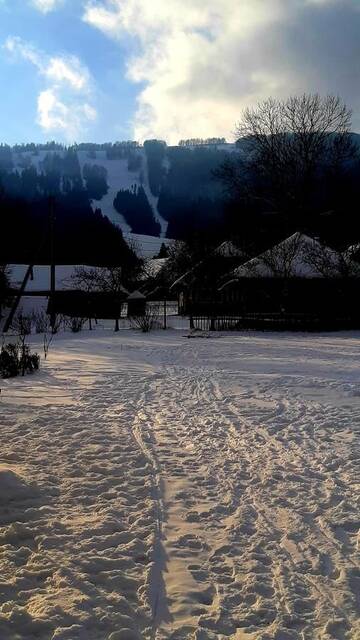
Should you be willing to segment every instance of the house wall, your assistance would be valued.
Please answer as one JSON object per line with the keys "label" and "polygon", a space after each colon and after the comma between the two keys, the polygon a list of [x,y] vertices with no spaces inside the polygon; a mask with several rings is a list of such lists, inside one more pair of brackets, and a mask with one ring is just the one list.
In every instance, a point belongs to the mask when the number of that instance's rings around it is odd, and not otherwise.
{"label": "house wall", "polygon": [[345,315],[356,315],[360,290],[360,280],[354,279],[306,279],[296,278],[292,279],[258,278],[244,278],[234,283],[221,291],[198,288],[181,292],[179,301],[180,313],[187,315],[241,315],[249,313],[304,313],[343,317]]}

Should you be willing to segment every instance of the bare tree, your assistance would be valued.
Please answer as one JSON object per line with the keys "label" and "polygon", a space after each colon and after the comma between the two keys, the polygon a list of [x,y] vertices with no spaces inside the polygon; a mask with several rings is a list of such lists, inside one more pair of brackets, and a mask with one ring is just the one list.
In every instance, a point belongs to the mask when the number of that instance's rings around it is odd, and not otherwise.
{"label": "bare tree", "polygon": [[[116,298],[120,298],[129,292],[123,287],[122,267],[100,267],[94,268],[78,267],[70,279],[71,285],[78,289],[89,293],[94,292],[98,292],[111,293]],[[115,318],[115,331],[119,331],[119,319]]]}
{"label": "bare tree", "polygon": [[144,315],[134,316],[130,317],[130,323],[133,328],[138,328],[144,333],[150,332],[153,329],[162,327],[161,326],[160,316],[161,317],[160,305],[147,304]]}
{"label": "bare tree", "polygon": [[286,280],[293,278],[306,276],[331,279],[336,278],[360,277],[360,265],[353,261],[347,252],[342,252],[320,243],[317,239],[311,238],[300,233],[295,233],[290,237],[266,251],[258,257],[251,260],[237,270],[237,276],[280,278]]}
{"label": "bare tree", "polygon": [[239,275],[245,275],[249,277],[257,277],[270,276],[276,278],[288,279],[296,276],[296,266],[300,259],[303,259],[304,243],[301,234],[297,233],[282,242],[269,249],[258,257],[251,260],[237,270]]}
{"label": "bare tree", "polygon": [[28,349],[26,343],[27,336],[31,334],[31,317],[24,315],[22,311],[20,310],[13,320],[12,327],[18,337],[18,341],[20,354],[20,363],[22,376],[26,375],[25,374],[26,366],[26,357]]}
{"label": "bare tree", "polygon": [[71,278],[71,284],[80,289],[80,290],[89,292],[98,291],[120,294],[126,291],[122,283],[122,267],[98,267],[94,268],[78,267]]}
{"label": "bare tree", "polygon": [[282,101],[270,98],[260,103],[254,108],[246,109],[236,127],[236,135],[239,147],[243,152],[240,156],[240,161],[236,166],[231,162],[224,166],[219,176],[228,187],[239,191],[243,194],[246,190],[244,175],[248,169],[258,180],[262,181],[263,190],[253,189],[252,197],[261,197],[274,211],[293,203],[294,207],[304,208],[307,204],[320,171],[339,171],[344,162],[356,155],[356,148],[352,141],[351,130],[352,113],[339,96],[322,97],[317,94],[309,95],[305,94],[301,96],[294,96]]}
{"label": "bare tree", "polygon": [[360,265],[352,259],[351,252],[346,251],[344,252],[323,245],[318,242],[314,242],[313,244],[308,246],[305,258],[309,265],[323,277],[328,278],[339,278],[344,279],[360,277]]}

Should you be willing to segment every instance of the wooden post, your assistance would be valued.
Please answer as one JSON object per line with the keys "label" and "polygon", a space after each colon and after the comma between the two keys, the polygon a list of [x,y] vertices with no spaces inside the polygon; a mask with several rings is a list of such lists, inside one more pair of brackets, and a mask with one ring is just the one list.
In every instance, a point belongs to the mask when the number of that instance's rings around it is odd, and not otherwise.
{"label": "wooden post", "polygon": [[164,299],[164,314],[163,329],[166,330],[167,328],[167,305],[166,296]]}
{"label": "wooden post", "polygon": [[7,333],[12,324],[15,315],[21,299],[25,291],[26,286],[28,281],[30,277],[33,272],[33,265],[29,265],[24,277],[21,287],[17,295],[13,304],[9,315],[5,323],[3,331],[5,333]]}
{"label": "wooden post", "polygon": [[55,221],[54,198],[51,196],[49,199],[50,227],[50,313],[50,322],[51,330],[54,335],[55,332],[56,317],[55,308],[55,301],[56,279],[55,254]]}

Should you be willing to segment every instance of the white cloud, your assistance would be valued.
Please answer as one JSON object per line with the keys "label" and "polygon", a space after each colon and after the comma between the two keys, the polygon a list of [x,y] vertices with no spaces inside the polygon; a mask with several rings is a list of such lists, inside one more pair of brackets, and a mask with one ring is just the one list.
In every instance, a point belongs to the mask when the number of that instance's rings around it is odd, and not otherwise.
{"label": "white cloud", "polygon": [[38,10],[43,13],[46,14],[59,8],[63,5],[64,1],[65,0],[30,0],[31,5]]}
{"label": "white cloud", "polygon": [[90,81],[90,75],[88,69],[82,65],[78,58],[74,56],[49,56],[29,43],[17,37],[9,36],[5,42],[4,47],[7,51],[30,62],[35,65],[41,75],[57,85],[61,84],[70,86],[73,90],[80,91],[84,91],[89,89]]}
{"label": "white cloud", "polygon": [[76,56],[49,56],[29,43],[17,37],[9,37],[2,47],[15,57],[24,59],[35,66],[40,76],[44,78],[47,86],[40,92],[37,103],[38,113],[38,123],[46,132],[61,133],[68,139],[72,140],[84,130],[89,123],[95,120],[97,115],[96,111],[89,101],[92,91],[90,73]]}
{"label": "white cloud", "polygon": [[81,104],[69,101],[66,103],[61,100],[55,89],[48,89],[41,92],[38,97],[38,124],[47,132],[60,131],[64,131],[69,140],[74,140],[83,126],[84,121],[90,122],[95,120],[97,116],[95,109],[88,103]]}
{"label": "white cloud", "polygon": [[51,57],[48,61],[47,67],[44,70],[44,75],[50,80],[57,84],[62,83],[69,84],[74,90],[79,91],[88,90],[90,82],[90,75],[88,70],[80,62],[75,56],[69,56],[65,57]]}
{"label": "white cloud", "polygon": [[[145,83],[138,96],[138,107],[134,122],[134,136],[139,139],[156,136],[175,142],[181,137],[216,135],[229,136],[244,107],[270,95],[283,96],[296,91],[321,90],[324,83],[326,62],[318,63],[307,59],[306,46],[301,46],[301,38],[307,39],[307,21],[311,12],[317,15],[346,6],[350,12],[359,0],[260,0],[95,0],[86,3],[83,20],[117,41],[130,34],[134,39],[134,54],[128,61],[128,77],[131,81]],[[324,34],[314,31],[313,40],[319,42],[318,47],[327,46],[323,41]],[[337,86],[331,86],[331,78],[326,87],[337,93]],[[293,43],[289,36],[294,31]],[[297,51],[297,59],[291,54]]]}

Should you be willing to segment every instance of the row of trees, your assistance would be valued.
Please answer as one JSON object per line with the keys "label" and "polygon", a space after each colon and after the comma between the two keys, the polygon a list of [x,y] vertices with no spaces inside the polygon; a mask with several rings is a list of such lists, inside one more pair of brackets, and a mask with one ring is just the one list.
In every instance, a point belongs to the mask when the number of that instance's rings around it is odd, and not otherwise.
{"label": "row of trees", "polygon": [[134,233],[157,236],[159,236],[161,229],[160,224],[154,219],[154,214],[143,187],[141,186],[133,185],[131,189],[124,190],[120,190],[114,200],[114,206],[117,211],[122,214]]}
{"label": "row of trees", "polygon": [[[171,148],[167,150],[170,168],[163,182],[159,200],[159,212],[169,221],[170,236],[184,240],[171,248],[167,266],[168,280],[175,279],[209,254],[221,241],[230,239],[250,257],[255,256],[297,231],[316,237],[334,249],[345,272],[348,261],[342,257],[344,250],[360,241],[360,221],[358,210],[360,187],[359,137],[351,131],[352,113],[340,98],[335,96],[304,95],[278,101],[273,99],[266,100],[254,108],[245,110],[236,130],[238,153],[219,155],[202,148],[193,150]],[[200,153],[204,154],[204,173],[199,180],[196,171],[191,171],[194,158]],[[331,265],[326,264],[328,256],[320,251],[315,261],[330,272]],[[199,189],[208,181],[212,198],[202,200]],[[197,196],[189,207],[189,198],[180,195],[183,186],[185,192]],[[181,229],[173,227],[177,220],[181,220]],[[201,225],[195,226],[200,219]]]}
{"label": "row of trees", "polygon": [[205,146],[222,145],[226,144],[226,138],[218,138],[214,137],[212,138],[198,138],[184,139],[179,141],[179,147],[188,147]]}
{"label": "row of trees", "polygon": [[[58,194],[55,199],[55,260],[57,264],[123,265],[125,278],[131,279],[138,269],[139,259],[123,238],[122,231],[97,209],[94,212],[90,205],[87,192],[83,190],[74,190],[66,194]],[[48,198],[42,198],[29,202],[22,199],[10,197],[3,193],[0,197],[0,220],[3,238],[7,238],[1,249],[1,263],[49,264],[51,260],[49,208]]]}

